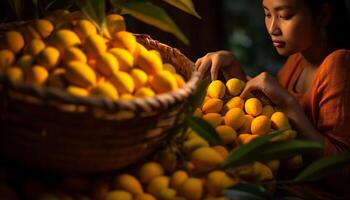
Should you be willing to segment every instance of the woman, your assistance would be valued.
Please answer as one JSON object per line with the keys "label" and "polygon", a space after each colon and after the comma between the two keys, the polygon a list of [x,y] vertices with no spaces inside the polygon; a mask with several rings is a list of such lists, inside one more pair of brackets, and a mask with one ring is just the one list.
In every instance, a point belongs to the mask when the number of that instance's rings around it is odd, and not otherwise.
{"label": "woman", "polygon": [[[350,149],[350,55],[348,38],[350,35],[348,30],[350,25],[344,0],[263,0],[262,4],[265,12],[265,24],[274,46],[278,53],[283,56],[290,56],[275,78],[265,72],[249,80],[241,96],[245,99],[251,91],[258,90],[262,92],[288,116],[292,124],[302,138],[323,143],[325,148],[322,154],[327,155],[335,154]],[[227,51],[218,51],[207,55],[197,60],[196,67],[203,74],[210,70],[212,79],[216,79],[220,69],[226,78],[237,77],[246,81],[246,75],[233,54]],[[350,170],[343,170],[341,176],[349,178]]]}

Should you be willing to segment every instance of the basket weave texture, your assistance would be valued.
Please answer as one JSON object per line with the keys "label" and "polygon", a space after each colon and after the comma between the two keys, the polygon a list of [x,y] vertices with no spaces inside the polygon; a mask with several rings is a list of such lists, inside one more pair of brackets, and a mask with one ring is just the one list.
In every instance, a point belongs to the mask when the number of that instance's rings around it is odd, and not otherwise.
{"label": "basket weave texture", "polygon": [[148,49],[155,49],[159,51],[164,62],[172,63],[176,69],[178,73],[182,74],[187,81],[185,86],[175,91],[147,98],[137,98],[130,100],[121,100],[113,101],[109,99],[100,97],[76,97],[57,89],[37,86],[24,83],[14,83],[8,80],[4,75],[0,74],[0,154],[6,158],[34,167],[63,172],[98,172],[119,169],[129,165],[150,154],[167,136],[186,100],[194,89],[199,79],[199,74],[194,71],[194,64],[178,50],[152,39],[148,36],[135,34],[138,41]]}

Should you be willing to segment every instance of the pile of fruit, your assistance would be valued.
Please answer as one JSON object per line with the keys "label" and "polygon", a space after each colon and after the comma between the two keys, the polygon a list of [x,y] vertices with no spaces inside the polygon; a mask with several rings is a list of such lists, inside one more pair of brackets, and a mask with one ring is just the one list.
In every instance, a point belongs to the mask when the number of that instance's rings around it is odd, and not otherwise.
{"label": "pile of fruit", "polygon": [[[213,126],[221,140],[221,144],[212,144],[201,137],[191,129],[187,130],[186,134],[178,137],[184,139],[178,143],[173,143],[160,151],[152,158],[119,172],[113,172],[96,177],[78,176],[68,176],[60,177],[54,186],[50,186],[39,179],[31,178],[18,185],[16,191],[7,185],[0,186],[0,192],[6,192],[13,199],[19,198],[47,200],[52,199],[82,199],[105,200],[153,200],[157,199],[166,200],[197,200],[201,199],[210,200],[228,200],[222,192],[229,187],[238,184],[243,180],[256,182],[273,180],[281,167],[285,170],[291,170],[301,168],[302,158],[300,154],[283,160],[258,161],[225,170],[219,168],[230,153],[234,153],[234,149],[274,130],[287,127],[286,131],[272,138],[270,142],[288,140],[296,137],[296,132],[290,128],[289,121],[285,114],[271,105],[264,104],[257,98],[252,97],[246,100],[241,99],[239,95],[245,86],[243,81],[233,78],[224,83],[218,80],[211,82],[207,90],[207,95],[201,107],[196,110],[194,115],[203,119]],[[179,139],[175,136],[174,140]]]}
{"label": "pile of fruit", "polygon": [[0,72],[5,75],[13,82],[22,82],[64,90],[73,95],[82,97],[91,96],[103,96],[114,100],[119,99],[131,99],[137,97],[149,97],[158,94],[173,91],[185,85],[185,79],[177,73],[175,67],[169,63],[163,63],[160,53],[156,50],[148,50],[141,44],[137,42],[135,36],[126,30],[124,19],[121,15],[113,14],[106,16],[107,30],[100,30],[80,12],[71,12],[64,10],[58,10],[50,13],[47,17],[29,22],[13,30],[9,30],[0,35]]}

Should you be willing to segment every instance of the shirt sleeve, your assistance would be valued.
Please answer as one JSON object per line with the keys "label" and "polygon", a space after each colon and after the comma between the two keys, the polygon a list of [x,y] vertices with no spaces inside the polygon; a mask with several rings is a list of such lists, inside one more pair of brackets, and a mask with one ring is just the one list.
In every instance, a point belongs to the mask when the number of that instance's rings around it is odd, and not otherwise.
{"label": "shirt sleeve", "polygon": [[324,68],[320,69],[320,85],[318,93],[319,95],[319,111],[318,130],[324,135],[325,139],[324,143],[325,147],[324,151],[325,155],[330,155],[345,151],[350,149],[350,51],[344,50],[338,50],[327,57],[324,63]]}

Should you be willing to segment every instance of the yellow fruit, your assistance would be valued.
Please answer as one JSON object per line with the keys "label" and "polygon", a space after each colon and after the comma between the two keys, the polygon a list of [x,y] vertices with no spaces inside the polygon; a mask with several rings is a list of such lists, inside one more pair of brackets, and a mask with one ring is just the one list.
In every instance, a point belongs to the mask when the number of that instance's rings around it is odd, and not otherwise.
{"label": "yellow fruit", "polygon": [[172,64],[168,63],[164,63],[163,65],[163,69],[168,71],[174,74],[176,73],[176,69],[175,68]]}
{"label": "yellow fruit", "polygon": [[15,60],[15,56],[13,52],[9,50],[5,49],[0,51],[0,70],[5,70],[13,64]]}
{"label": "yellow fruit", "polygon": [[34,60],[33,56],[29,54],[24,54],[26,55],[23,55],[18,59],[17,64],[18,67],[22,68],[22,69],[25,73],[29,71],[32,66],[34,62]]}
{"label": "yellow fruit", "polygon": [[88,58],[94,59],[95,58],[99,55],[103,54],[107,49],[106,42],[105,44],[104,38],[97,34],[90,34],[86,39],[84,45],[84,49]]}
{"label": "yellow fruit", "polygon": [[150,52],[142,46],[140,46],[140,48],[139,53],[137,57],[136,62],[137,67],[141,69],[147,73],[149,75],[154,75],[163,70],[163,66],[162,59],[154,53]]}
{"label": "yellow fruit", "polygon": [[154,76],[150,81],[151,88],[157,93],[164,93],[173,91],[179,88],[178,87],[178,86],[175,78],[172,73],[163,70],[155,74]]}
{"label": "yellow fruit", "polygon": [[269,167],[272,172],[275,173],[278,171],[280,165],[280,161],[278,160],[272,160],[265,162],[265,165]]}
{"label": "yellow fruit", "polygon": [[218,167],[224,160],[222,156],[216,151],[213,149],[209,147],[200,147],[192,152],[190,156],[191,160],[192,163],[196,166],[204,167],[205,168],[212,169]]}
{"label": "yellow fruit", "polygon": [[216,127],[216,129],[215,129],[221,139],[222,143],[225,144],[232,144],[235,140],[237,136],[237,134],[235,130],[231,127],[226,125],[223,125]]}
{"label": "yellow fruit", "polygon": [[113,48],[109,50],[109,54],[110,53],[117,58],[118,62],[119,62],[119,66],[120,70],[128,72],[129,71],[133,68],[134,63],[134,59],[133,57],[127,50],[119,48]]}
{"label": "yellow fruit", "polygon": [[238,97],[234,97],[229,100],[225,105],[224,107],[226,111],[230,110],[232,108],[239,108],[243,110],[244,105],[244,101],[241,97],[237,96]]}
{"label": "yellow fruit", "polygon": [[121,100],[129,100],[134,98],[133,95],[125,93],[123,94],[121,94],[120,97]]}
{"label": "yellow fruit", "polygon": [[186,85],[186,83],[184,79],[181,75],[177,74],[175,74],[175,78],[178,86],[180,88]]}
{"label": "yellow fruit", "polygon": [[207,95],[212,98],[219,98],[221,99],[225,94],[226,87],[225,86],[220,80],[214,80],[216,81],[212,81],[208,87],[207,91]]}
{"label": "yellow fruit", "polygon": [[112,36],[113,39],[111,41],[113,47],[120,48],[128,50],[131,54],[134,54],[136,50],[137,46],[137,44],[135,36],[129,32],[125,31],[117,31],[119,32],[115,32]]}
{"label": "yellow fruit", "polygon": [[130,75],[131,75],[133,79],[135,84],[135,88],[138,89],[143,87],[146,86],[147,82],[148,82],[148,78],[147,74],[143,71],[139,69],[135,69],[137,68],[131,70]]}
{"label": "yellow fruit", "polygon": [[265,105],[264,107],[263,105],[262,113],[260,114],[267,116],[269,118],[271,118],[272,114],[275,112],[273,107],[270,105]]}
{"label": "yellow fruit", "polygon": [[206,183],[207,189],[209,193],[216,196],[220,194],[223,190],[234,185],[238,183],[238,181],[233,179],[227,175],[224,171],[217,170],[209,173],[207,177],[207,181]]}
{"label": "yellow fruit", "polygon": [[7,31],[5,34],[5,43],[7,48],[16,54],[20,52],[24,46],[25,44],[24,39],[21,33],[20,33],[16,31]]}
{"label": "yellow fruit", "polygon": [[271,120],[266,116],[264,114],[253,119],[251,125],[251,133],[253,134],[262,135],[267,134],[270,129],[271,125]]}
{"label": "yellow fruit", "polygon": [[246,113],[248,113],[250,115],[255,117],[261,114],[262,110],[262,104],[260,100],[256,98],[252,98],[248,99],[245,103],[245,109]]}
{"label": "yellow fruit", "polygon": [[204,139],[203,138],[198,136],[199,137],[197,137],[190,139],[186,140],[184,143],[183,147],[185,152],[190,153],[188,152],[192,152],[192,151],[201,147],[209,147],[209,143]]}
{"label": "yellow fruit", "polygon": [[133,198],[132,199],[132,194],[128,192],[121,190],[116,190],[109,192],[106,197],[105,200],[132,200]]}
{"label": "yellow fruit", "polygon": [[129,192],[134,195],[143,193],[143,190],[140,182],[133,176],[129,174],[122,174],[118,176],[115,181],[116,183],[117,188],[120,189],[124,190],[128,192]]}
{"label": "yellow fruit", "polygon": [[169,200],[175,197],[176,195],[176,190],[169,188],[164,188],[160,190],[158,195],[159,199]]}
{"label": "yellow fruit", "polygon": [[239,129],[239,132],[242,133],[251,133],[251,125],[254,118],[253,117],[249,115],[245,115],[244,118],[245,118],[243,126]]}
{"label": "yellow fruit", "polygon": [[101,82],[97,84],[96,87],[93,88],[91,94],[97,96],[102,96],[107,97],[113,100],[119,99],[118,98],[119,94],[115,87],[110,83],[108,82]]}
{"label": "yellow fruit", "polygon": [[225,160],[229,154],[228,150],[223,146],[221,145],[214,145],[216,146],[212,146],[211,148],[218,152]]}
{"label": "yellow fruit", "polygon": [[40,34],[41,38],[45,39],[46,38],[51,34],[54,29],[54,27],[52,23],[48,20],[44,19],[36,19],[38,20],[34,20],[33,25],[38,33]]}
{"label": "yellow fruit", "polygon": [[65,76],[66,70],[63,68],[56,68],[50,75],[48,80],[49,86],[57,88],[62,89],[64,88],[66,84],[65,83]]}
{"label": "yellow fruit", "polygon": [[293,130],[290,129],[285,131],[288,136],[288,139],[295,139],[297,136],[297,132]]}
{"label": "yellow fruit", "polygon": [[233,79],[229,79],[226,83],[226,86],[230,95],[235,96],[239,95],[245,86],[245,83],[242,81],[236,78],[231,78]]}
{"label": "yellow fruit", "polygon": [[159,51],[155,49],[151,49],[150,51],[149,49],[149,52],[155,54],[160,58],[161,58],[161,55]]}
{"label": "yellow fruit", "polygon": [[223,120],[223,118],[220,114],[216,113],[209,113],[204,115],[203,116],[203,120],[204,120],[214,127],[214,128],[222,124]]}
{"label": "yellow fruit", "polygon": [[63,30],[57,30],[59,31],[55,32],[51,38],[50,43],[51,44],[59,50],[61,54],[63,54],[65,49],[67,49],[70,47],[77,46],[81,45],[81,42],[79,38],[73,31],[65,29],[61,29]]}
{"label": "yellow fruit", "polygon": [[75,96],[83,97],[87,97],[89,94],[89,92],[84,88],[79,87],[75,86],[68,86],[66,90],[69,94],[71,94]]}
{"label": "yellow fruit", "polygon": [[68,81],[72,84],[82,87],[88,87],[96,84],[96,75],[94,71],[86,64],[78,61],[72,61],[68,63],[66,67],[66,77]]}
{"label": "yellow fruit", "polygon": [[225,124],[232,127],[233,129],[237,130],[243,126],[245,121],[245,119],[244,112],[239,108],[231,108],[226,114],[224,118]]}
{"label": "yellow fruit", "polygon": [[119,64],[116,58],[111,54],[107,52],[106,52],[102,54],[97,56],[96,63],[96,69],[102,74],[107,77],[111,76],[119,71]]}
{"label": "yellow fruit", "polygon": [[147,192],[155,196],[155,197],[159,197],[159,194],[161,190],[169,187],[169,183],[170,181],[169,177],[165,176],[159,176],[154,178],[149,182],[149,183],[147,187]]}
{"label": "yellow fruit", "polygon": [[116,14],[111,14],[107,16],[106,17],[106,21],[109,33],[111,34],[109,35],[114,35],[115,32],[124,31],[126,30],[125,21],[123,17],[123,16]]}
{"label": "yellow fruit", "polygon": [[181,186],[189,177],[186,171],[181,170],[174,172],[171,178],[170,183],[171,188],[175,189],[176,191],[180,191],[179,190]]}
{"label": "yellow fruit", "polygon": [[302,167],[303,161],[302,156],[300,155],[296,155],[288,159],[283,163],[286,167],[289,170],[293,170],[300,169]]}
{"label": "yellow fruit", "polygon": [[153,196],[149,194],[145,193],[141,194],[136,195],[134,200],[155,200],[157,199]]}
{"label": "yellow fruit", "polygon": [[45,47],[46,46],[44,42],[40,39],[35,39],[31,40],[28,44],[26,48],[26,52],[32,55],[33,56],[37,56]]}
{"label": "yellow fruit", "polygon": [[9,67],[8,69],[7,67],[6,73],[7,77],[13,82],[20,82],[24,81],[24,74],[23,70],[19,67]]}
{"label": "yellow fruit", "polygon": [[248,164],[242,165],[234,168],[234,170],[235,174],[239,176],[241,178],[247,180],[252,180],[256,178],[256,175],[253,167],[254,163],[250,163]]}
{"label": "yellow fruit", "polygon": [[83,43],[85,43],[84,42],[88,36],[92,34],[96,34],[97,32],[96,28],[89,20],[81,19],[83,20],[79,20],[75,25],[73,29],[74,31]]}
{"label": "yellow fruit", "polygon": [[254,173],[257,177],[258,182],[259,181],[263,181],[272,180],[274,177],[272,171],[271,172],[270,168],[263,164],[259,162],[255,162],[253,166]]}
{"label": "yellow fruit", "polygon": [[219,113],[221,110],[223,106],[223,101],[220,99],[219,99],[214,98],[210,99],[205,102],[204,103],[202,107],[202,111],[205,113]]}
{"label": "yellow fruit", "polygon": [[42,66],[36,65],[31,68],[32,69],[28,72],[27,81],[29,82],[38,85],[44,85],[47,79],[49,74],[46,68]]}
{"label": "yellow fruit", "polygon": [[56,67],[59,62],[60,57],[60,53],[56,48],[52,47],[49,46],[49,47],[44,48],[39,54],[37,57],[37,63],[45,67],[49,70],[54,68],[55,67]]}
{"label": "yellow fruit", "polygon": [[153,179],[156,177],[162,176],[164,173],[163,167],[158,163],[154,162],[148,162],[144,164],[143,164],[140,169],[139,172],[139,177],[141,182],[144,183],[148,183]]}
{"label": "yellow fruit", "polygon": [[76,47],[71,47],[67,49],[66,49],[63,54],[62,59],[65,63],[67,63],[71,61],[77,61],[85,63],[87,62],[87,58],[83,51],[80,49]]}
{"label": "yellow fruit", "polygon": [[258,135],[254,135],[246,133],[243,133],[239,135],[237,139],[237,143],[240,144],[247,144],[249,143],[254,139],[258,137]]}
{"label": "yellow fruit", "polygon": [[134,89],[135,89],[135,85],[133,80],[131,76],[127,73],[126,72],[118,71],[110,76],[110,80],[112,84],[116,87],[119,93],[133,93]]}
{"label": "yellow fruit", "polygon": [[200,117],[200,119],[203,115],[203,113],[200,108],[196,108],[195,112],[194,112],[193,116],[198,117]]}
{"label": "yellow fruit", "polygon": [[280,112],[275,112],[271,117],[272,127],[276,129],[285,128],[290,127],[288,118],[284,113]]}
{"label": "yellow fruit", "polygon": [[181,185],[180,190],[180,195],[184,197],[189,200],[198,200],[202,198],[203,194],[203,184],[201,180],[197,178],[189,178]]}
{"label": "yellow fruit", "polygon": [[197,133],[190,128],[186,131],[186,139],[189,140],[195,138],[200,137]]}
{"label": "yellow fruit", "polygon": [[142,88],[137,89],[135,93],[135,97],[150,97],[155,96],[155,94],[152,89],[146,87],[142,87]]}

